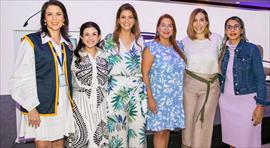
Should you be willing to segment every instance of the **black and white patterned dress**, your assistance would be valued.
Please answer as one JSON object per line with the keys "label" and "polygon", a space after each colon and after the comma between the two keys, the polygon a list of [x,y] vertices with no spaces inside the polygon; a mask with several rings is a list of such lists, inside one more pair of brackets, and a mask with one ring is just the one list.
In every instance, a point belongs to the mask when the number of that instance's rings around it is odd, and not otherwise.
{"label": "black and white patterned dress", "polygon": [[88,148],[107,147],[108,143],[108,138],[106,124],[106,100],[104,100],[106,95],[105,88],[107,84],[108,66],[107,62],[103,57],[103,50],[99,48],[95,58],[93,57],[82,49],[79,53],[82,58],[81,62],[78,62],[78,58],[75,56],[73,56],[73,61],[71,66],[73,82],[73,97],[75,104],[74,116],[75,120],[75,134],[70,137],[70,146],[76,148]]}

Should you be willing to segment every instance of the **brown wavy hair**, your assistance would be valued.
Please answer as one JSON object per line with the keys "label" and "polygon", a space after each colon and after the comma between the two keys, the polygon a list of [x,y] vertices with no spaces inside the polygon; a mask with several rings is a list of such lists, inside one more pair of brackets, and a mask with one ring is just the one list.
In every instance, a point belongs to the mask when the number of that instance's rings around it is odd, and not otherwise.
{"label": "brown wavy hair", "polygon": [[176,26],[174,19],[171,15],[167,14],[163,14],[165,15],[160,16],[157,23],[156,28],[156,33],[154,38],[156,41],[160,41],[160,37],[159,35],[158,28],[161,22],[164,18],[167,18],[171,20],[172,21],[173,29],[173,33],[171,37],[169,39],[171,43],[172,44],[174,49],[185,62],[186,64],[186,58],[184,54],[179,48],[177,45],[176,40],[177,29]]}
{"label": "brown wavy hair", "polygon": [[197,8],[193,10],[190,16],[188,25],[187,30],[188,37],[193,40],[197,39],[196,38],[196,32],[194,30],[193,24],[196,16],[199,12],[200,13],[204,14],[205,18],[205,19],[208,23],[204,31],[205,37],[205,38],[209,39],[209,38],[211,34],[211,32],[209,28],[210,24],[208,14],[204,9],[200,8]]}
{"label": "brown wavy hair", "polygon": [[131,11],[135,20],[135,23],[131,29],[131,31],[135,36],[135,42],[138,46],[142,48],[142,46],[137,42],[138,40],[141,36],[140,30],[138,17],[137,13],[135,9],[131,4],[127,3],[126,3],[122,5],[121,5],[118,10],[116,16],[115,24],[115,28],[113,34],[113,40],[117,45],[119,49],[120,44],[119,40],[119,36],[121,31],[121,27],[119,23],[118,24],[118,19],[119,19],[122,12],[122,11],[127,10]]}

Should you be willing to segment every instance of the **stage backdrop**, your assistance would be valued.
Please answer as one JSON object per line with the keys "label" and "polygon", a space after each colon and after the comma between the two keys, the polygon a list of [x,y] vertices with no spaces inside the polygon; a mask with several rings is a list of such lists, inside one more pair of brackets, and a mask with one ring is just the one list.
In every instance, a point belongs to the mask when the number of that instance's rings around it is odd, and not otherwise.
{"label": "stage backdrop", "polygon": [[[192,10],[199,7],[206,9],[209,14],[210,20],[210,27],[212,32],[216,32],[222,35],[224,34],[223,25],[224,27],[224,22],[227,18],[235,15],[241,17],[244,21],[246,26],[247,36],[251,42],[262,45],[264,49],[264,59],[269,61],[270,54],[269,49],[270,51],[270,11],[264,10],[245,9],[216,6],[199,5],[186,3],[152,2],[154,1],[96,1],[62,0],[67,9],[70,21],[70,33],[74,43],[78,37],[79,26],[86,21],[94,21],[100,25],[103,37],[108,33],[112,32],[114,28],[116,12],[120,5],[127,2],[131,3],[136,9],[138,13],[140,25],[143,32],[150,32],[154,33],[155,31],[157,20],[159,16],[165,13],[169,13],[175,18],[177,26],[177,39],[180,40],[186,36],[186,30],[189,16]],[[19,43],[19,39],[26,33],[34,32],[39,29],[39,24],[40,14],[30,19],[27,26],[23,27],[24,22],[32,15],[40,10],[44,1],[28,0],[27,1],[21,0],[15,1],[1,0],[1,27],[0,54],[1,66],[0,64],[1,76],[0,95],[9,95],[9,89],[8,82],[14,68],[14,63]],[[270,65],[264,64],[265,66],[270,67]]]}

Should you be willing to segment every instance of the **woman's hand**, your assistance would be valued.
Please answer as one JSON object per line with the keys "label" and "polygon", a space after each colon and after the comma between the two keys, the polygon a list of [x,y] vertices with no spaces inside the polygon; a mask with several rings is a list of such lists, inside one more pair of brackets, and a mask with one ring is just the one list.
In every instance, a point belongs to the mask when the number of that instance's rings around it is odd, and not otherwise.
{"label": "woman's hand", "polygon": [[253,112],[252,118],[253,124],[253,126],[256,126],[262,122],[264,110],[264,107],[260,105],[257,105],[254,111]]}
{"label": "woman's hand", "polygon": [[153,112],[155,114],[157,114],[157,106],[155,100],[152,98],[148,98],[148,106],[149,110]]}
{"label": "woman's hand", "polygon": [[28,126],[31,126],[36,128],[40,126],[40,116],[37,110],[36,109],[35,107],[33,110],[32,108],[32,110],[28,112]]}

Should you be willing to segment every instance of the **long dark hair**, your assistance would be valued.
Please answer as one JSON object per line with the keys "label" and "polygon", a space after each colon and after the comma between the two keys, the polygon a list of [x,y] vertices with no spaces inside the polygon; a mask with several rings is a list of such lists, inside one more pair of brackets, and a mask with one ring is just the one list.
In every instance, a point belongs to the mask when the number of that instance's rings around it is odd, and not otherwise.
{"label": "long dark hair", "polygon": [[156,27],[156,33],[154,38],[157,42],[158,41],[160,40],[159,31],[158,33],[158,28],[162,20],[162,19],[167,18],[171,20],[172,21],[173,29],[173,33],[171,37],[169,39],[171,43],[172,44],[174,49],[185,62],[186,64],[186,58],[184,54],[179,48],[177,45],[176,40],[176,36],[177,30],[176,25],[174,19],[171,15],[167,14],[165,14],[161,16],[160,17],[158,20]]}
{"label": "long dark hair", "polygon": [[139,42],[137,42],[141,35],[140,30],[138,17],[137,13],[135,9],[131,4],[127,3],[126,3],[122,5],[121,5],[118,10],[116,16],[115,24],[115,28],[113,34],[113,40],[117,45],[119,48],[119,36],[121,29],[121,27],[119,23],[118,24],[118,19],[119,19],[122,12],[122,11],[127,10],[131,11],[135,20],[135,23],[131,29],[131,31],[135,36],[135,42],[138,46],[142,48],[142,46],[137,43]]}
{"label": "long dark hair", "polygon": [[41,30],[42,33],[46,33],[44,34],[47,35],[51,36],[45,23],[45,13],[47,9],[50,5],[54,5],[59,7],[62,11],[64,16],[65,22],[64,20],[64,25],[60,28],[60,32],[62,36],[65,40],[70,41],[68,37],[69,25],[69,21],[67,12],[65,6],[60,1],[56,0],[50,0],[46,2],[45,2],[42,7],[41,10],[41,16],[40,20]]}
{"label": "long dark hair", "polygon": [[240,36],[241,40],[247,41],[248,39],[246,38],[245,27],[243,20],[237,16],[233,16],[229,18],[225,21],[224,28],[224,38],[222,43],[221,53],[219,57],[219,62],[220,64],[222,60],[223,60],[226,49],[226,42],[229,40],[227,35],[226,34],[226,28],[228,21],[233,20],[239,23],[240,26],[242,31],[241,30],[241,34]]}
{"label": "long dark hair", "polygon": [[[101,35],[101,31],[98,25],[94,22],[88,21],[90,22],[85,22],[85,23],[81,25],[80,30],[80,38],[78,43],[74,51],[74,55],[78,58],[78,63],[81,62],[81,57],[79,53],[80,50],[84,47],[85,47],[85,45],[82,40],[81,37],[83,37],[83,33],[86,28],[92,27],[96,29],[98,33],[98,35]],[[99,43],[101,42],[99,42],[95,45],[98,47],[99,47]]]}

